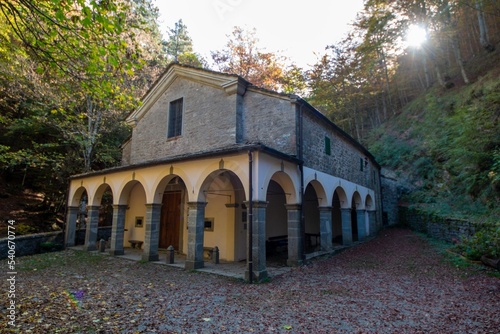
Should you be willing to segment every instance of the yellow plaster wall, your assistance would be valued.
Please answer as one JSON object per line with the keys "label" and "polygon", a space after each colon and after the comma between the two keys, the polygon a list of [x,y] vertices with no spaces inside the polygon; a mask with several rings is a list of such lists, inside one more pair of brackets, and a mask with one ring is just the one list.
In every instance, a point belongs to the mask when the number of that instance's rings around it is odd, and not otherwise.
{"label": "yellow plaster wall", "polygon": [[[130,193],[127,212],[126,210],[125,229],[128,230],[124,232],[124,247],[130,247],[128,240],[139,240],[144,241],[145,234],[146,214],[146,195],[141,185],[137,183],[133,188]],[[143,227],[135,227],[135,223],[136,217],[143,217]]]}

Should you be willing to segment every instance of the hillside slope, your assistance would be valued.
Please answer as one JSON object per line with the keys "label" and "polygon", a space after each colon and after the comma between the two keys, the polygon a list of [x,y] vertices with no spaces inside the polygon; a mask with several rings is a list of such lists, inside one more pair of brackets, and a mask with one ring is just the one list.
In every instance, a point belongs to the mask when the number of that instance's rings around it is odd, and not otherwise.
{"label": "hillside slope", "polygon": [[365,143],[381,165],[395,171],[407,190],[402,200],[410,204],[444,216],[495,222],[500,221],[500,70],[497,66],[471,84],[446,90],[435,88],[411,102],[402,112],[372,132]]}

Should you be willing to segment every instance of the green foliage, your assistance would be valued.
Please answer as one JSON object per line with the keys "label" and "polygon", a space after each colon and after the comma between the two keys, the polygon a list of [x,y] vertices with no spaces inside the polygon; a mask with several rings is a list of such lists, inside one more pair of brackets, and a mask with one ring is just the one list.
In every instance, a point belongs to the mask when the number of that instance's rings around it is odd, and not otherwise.
{"label": "green foliage", "polygon": [[40,251],[43,252],[49,252],[62,250],[64,248],[62,244],[51,242],[43,242],[39,244],[40,248]]}
{"label": "green foliage", "polygon": [[498,203],[500,196],[499,168],[500,128],[498,109],[500,105],[500,80],[495,77],[484,77],[482,80],[461,89],[448,91],[444,94],[438,90],[429,91],[425,96],[415,100],[399,115],[393,118],[377,131],[373,131],[367,141],[370,150],[375,156],[380,164],[398,172],[402,181],[406,181],[412,191],[405,197],[406,201],[440,215],[484,221],[491,221],[499,212]]}
{"label": "green foliage", "polygon": [[487,226],[475,233],[472,237],[464,239],[457,247],[457,250],[468,259],[479,261],[483,255],[492,258],[500,258],[500,225],[495,225]]}
{"label": "green foliage", "polygon": [[22,223],[16,225],[16,235],[25,235],[33,233],[34,229],[30,226],[26,224]]}
{"label": "green foliage", "polygon": [[33,271],[50,269],[53,274],[57,273],[57,269],[66,266],[71,263],[81,265],[83,269],[87,266],[94,266],[101,262],[104,258],[102,255],[92,253],[84,251],[74,251],[66,250],[66,251],[42,253],[42,254],[20,257],[16,268],[22,271]]}

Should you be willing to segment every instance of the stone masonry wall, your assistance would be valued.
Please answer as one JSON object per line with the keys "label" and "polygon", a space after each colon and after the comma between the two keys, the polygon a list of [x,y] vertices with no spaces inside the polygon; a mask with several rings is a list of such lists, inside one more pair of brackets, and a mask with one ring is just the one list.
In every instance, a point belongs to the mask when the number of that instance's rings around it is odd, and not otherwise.
{"label": "stone masonry wall", "polygon": [[[60,231],[59,232],[55,232],[35,234],[29,235],[19,236],[18,235],[14,241],[15,243],[15,256],[17,257],[35,254],[40,253],[40,244],[46,242],[51,242],[62,245],[64,241],[64,233]],[[8,254],[8,238],[0,239],[0,258],[7,258]]]}
{"label": "stone masonry wall", "polygon": [[289,99],[282,99],[267,95],[259,92],[247,91],[243,100],[244,141],[253,142],[258,142],[284,153],[291,155],[296,155],[296,118],[295,105],[291,103]]}
{"label": "stone masonry wall", "polygon": [[[195,82],[187,79],[177,78],[138,123],[133,130],[130,159],[131,164],[161,159],[166,157],[206,151],[216,148],[227,146],[236,142],[236,94],[227,95],[224,90]],[[182,135],[175,138],[167,138],[169,103],[183,97]]]}
{"label": "stone masonry wall", "polygon": [[[379,180],[379,170],[366,155],[341,135],[333,129],[324,121],[315,116],[310,112],[304,109],[303,116],[304,156],[304,161],[306,166],[336,176],[372,189],[377,189]],[[327,154],[326,150],[325,138],[329,138],[330,142],[331,153]]]}
{"label": "stone masonry wall", "polygon": [[457,219],[446,218],[440,217],[411,208],[405,207],[399,207],[399,213],[400,221],[403,225],[408,226],[413,230],[419,232],[424,233],[435,239],[442,240],[450,243],[456,240],[459,240],[464,237],[470,237],[478,230],[479,225],[469,221]]}
{"label": "stone masonry wall", "polygon": [[[17,257],[31,255],[40,253],[42,249],[41,250],[40,244],[47,242],[51,242],[62,246],[64,243],[64,231],[57,231],[59,232],[54,232],[34,234],[18,236],[14,240],[16,248],[15,249],[15,256]],[[8,257],[8,238],[4,238],[0,240],[0,260]],[[102,239],[108,240],[111,235],[111,227],[100,227],[98,230],[98,241]],[[76,237],[76,245],[83,245],[85,238],[85,230],[78,230]]]}
{"label": "stone masonry wall", "polygon": [[399,204],[400,192],[397,180],[388,176],[384,174],[384,170],[382,170],[381,181],[382,200],[383,212],[383,225],[394,225],[398,223],[399,215]]}

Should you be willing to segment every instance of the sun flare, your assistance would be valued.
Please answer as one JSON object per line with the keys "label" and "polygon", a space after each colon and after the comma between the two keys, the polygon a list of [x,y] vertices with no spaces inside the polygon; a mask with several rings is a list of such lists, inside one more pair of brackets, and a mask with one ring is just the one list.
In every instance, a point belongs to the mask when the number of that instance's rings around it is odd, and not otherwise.
{"label": "sun flare", "polygon": [[427,34],[425,29],[418,25],[411,25],[408,29],[406,36],[406,41],[409,46],[416,47],[420,47],[427,39]]}

